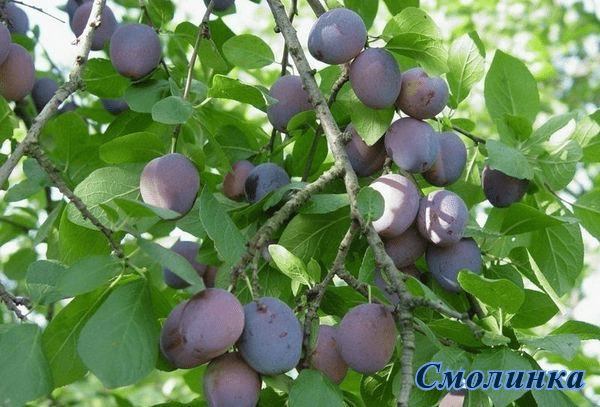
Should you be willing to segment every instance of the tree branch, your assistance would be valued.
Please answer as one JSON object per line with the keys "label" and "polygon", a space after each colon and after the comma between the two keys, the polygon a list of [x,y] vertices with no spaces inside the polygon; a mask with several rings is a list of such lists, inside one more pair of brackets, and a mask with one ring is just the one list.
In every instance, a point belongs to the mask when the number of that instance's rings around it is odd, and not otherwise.
{"label": "tree branch", "polygon": [[5,304],[9,310],[10,310],[22,321],[26,320],[26,316],[19,310],[18,306],[21,305],[28,306],[28,302],[15,296],[11,293],[7,291],[4,285],[0,282],[0,298]]}
{"label": "tree branch", "polygon": [[82,82],[81,78],[91,47],[94,32],[101,22],[101,15],[106,0],[94,0],[89,19],[81,35],[76,41],[78,46],[75,60],[68,80],[63,86],[59,88],[51,99],[35,119],[30,127],[25,137],[0,168],[0,186],[5,183],[16,166],[25,153],[29,146],[37,142],[40,133],[42,129],[49,120],[57,111],[60,104],[70,95],[82,86]]}

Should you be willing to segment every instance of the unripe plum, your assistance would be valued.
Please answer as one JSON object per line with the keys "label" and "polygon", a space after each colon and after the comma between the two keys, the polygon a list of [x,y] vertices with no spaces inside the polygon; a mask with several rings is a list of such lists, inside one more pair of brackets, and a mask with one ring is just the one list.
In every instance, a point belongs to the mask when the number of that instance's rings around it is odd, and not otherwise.
{"label": "unripe plum", "polygon": [[24,47],[15,43],[10,43],[8,56],[5,61],[0,67],[0,94],[8,100],[17,101],[23,99],[26,95],[30,93],[33,88],[35,80],[35,69],[33,60],[31,56]]}
{"label": "unripe plum", "polygon": [[339,354],[336,343],[337,329],[331,326],[325,325],[320,325],[317,341],[316,345],[311,355],[311,359],[310,367],[321,371],[335,383],[340,384],[343,380],[347,372],[348,367]]}
{"label": "unripe plum", "polygon": [[235,200],[243,199],[245,195],[245,183],[250,173],[255,167],[252,163],[246,160],[241,160],[236,162],[232,166],[232,171],[226,174],[223,183],[223,193],[228,197]]}
{"label": "unripe plum", "polygon": [[44,107],[51,99],[54,95],[58,89],[58,83],[54,80],[50,78],[45,77],[36,80],[32,89],[32,98],[37,109],[39,113]]}
{"label": "unripe plum", "polygon": [[429,77],[425,71],[421,68],[413,68],[403,73],[401,91],[395,103],[396,106],[406,114],[417,119],[427,119],[432,118],[442,111],[448,102],[449,92],[448,84],[440,77]]}
{"label": "unripe plum", "polygon": [[276,298],[270,297],[265,297],[244,306],[245,320],[244,330],[238,342],[238,348],[242,356],[250,366],[261,374],[274,375],[284,373],[292,369],[297,365],[300,358],[303,338],[301,325],[289,306]]}
{"label": "unripe plum", "polygon": [[352,308],[342,319],[336,337],[337,348],[344,362],[352,369],[363,374],[370,374],[382,369],[389,361],[393,353],[396,340],[396,330],[394,320],[389,309],[385,305],[375,304],[362,304]]}
{"label": "unripe plum", "polygon": [[384,210],[382,216],[373,222],[373,226],[379,235],[390,238],[398,236],[408,229],[415,219],[419,208],[419,193],[415,185],[407,178],[401,175],[395,174],[388,174],[378,178],[369,185],[373,189],[377,191],[382,195],[384,202]]}
{"label": "unripe plum", "polygon": [[257,405],[261,389],[261,380],[258,373],[250,367],[238,353],[227,353],[212,360],[209,364],[203,376],[203,390],[209,407],[253,407]]}
{"label": "unripe plum", "polygon": [[[217,11],[223,11],[227,9],[233,5],[235,1],[236,0],[213,0],[213,9]],[[207,7],[210,2],[210,0],[204,0],[205,5],[207,5]]]}
{"label": "unripe plum", "polygon": [[[184,257],[202,278],[207,268],[206,265],[197,261],[196,258],[198,254],[199,247],[197,243],[190,241],[182,241],[178,240],[171,248],[171,250]],[[190,284],[169,269],[164,267],[163,272],[164,279],[166,284],[171,287],[177,289],[188,287]]]}
{"label": "unripe plum", "polygon": [[249,174],[244,184],[246,199],[250,202],[256,202],[260,200],[269,193],[281,187],[290,183],[290,178],[284,169],[273,163],[264,163],[255,167]]}
{"label": "unripe plum", "polygon": [[417,219],[418,228],[421,235],[429,241],[437,245],[446,246],[458,242],[462,237],[468,221],[468,210],[462,198],[453,192],[445,190],[437,190],[429,194],[421,199]]}
{"label": "unripe plum", "polygon": [[400,168],[411,173],[421,173],[431,168],[435,160],[439,146],[437,139],[437,135],[433,128],[426,122],[408,117],[395,120],[386,132],[384,140],[387,153]]}
{"label": "unripe plum", "polygon": [[122,99],[102,99],[101,102],[105,110],[114,115],[118,115],[128,109],[129,107],[128,103]]}
{"label": "unripe plum", "polygon": [[361,17],[352,10],[344,8],[334,8],[322,14],[314,24],[309,34],[308,41],[308,50],[313,57],[328,64],[340,64],[348,62],[358,55],[363,48],[367,38],[367,31],[364,23]]}
{"label": "unripe plum", "polygon": [[385,250],[388,255],[393,261],[397,269],[409,266],[418,258],[425,253],[427,246],[427,242],[415,227],[413,225],[401,234],[393,238],[384,240],[384,244]]}
{"label": "unripe plum", "polygon": [[[111,36],[116,29],[118,25],[117,21],[110,7],[105,6],[101,15],[101,25],[94,31],[91,49],[94,50],[101,50],[104,46],[110,40]],[[90,1],[84,3],[77,8],[71,20],[71,30],[78,38],[83,32],[90,16],[93,3],[94,2]]]}
{"label": "unripe plum", "polygon": [[29,30],[29,22],[28,17],[24,10],[23,10],[11,2],[12,3],[6,3],[2,11],[3,16],[7,21],[7,25],[10,32],[14,34],[26,34]]}
{"label": "unripe plum", "polygon": [[312,109],[312,105],[308,93],[304,88],[300,77],[295,75],[286,75],[281,77],[274,83],[269,92],[269,96],[279,101],[268,107],[267,112],[268,119],[275,129],[284,132],[286,131],[289,120],[298,113]]}
{"label": "unripe plum", "polygon": [[437,186],[444,186],[454,183],[460,176],[465,166],[467,157],[467,151],[464,143],[454,132],[438,133],[437,138],[439,146],[437,154],[433,164],[429,170],[425,171],[422,175],[430,184]]}
{"label": "unripe plum", "polygon": [[181,312],[179,329],[184,343],[193,349],[193,358],[196,365],[206,363],[211,359],[224,353],[239,339],[244,327],[245,316],[242,306],[236,297],[227,291],[216,288],[207,288],[194,295],[186,304]]}
{"label": "unripe plum", "polygon": [[198,172],[192,162],[184,156],[177,153],[162,156],[154,159],[145,166],[140,177],[140,190],[143,201],[147,204],[176,211],[182,215],[186,213],[192,208],[198,192],[200,183]]}
{"label": "unripe plum", "polygon": [[9,46],[11,42],[11,37],[10,32],[6,26],[0,23],[0,65],[2,65],[6,59],[8,55],[9,51]]}
{"label": "unripe plum", "polygon": [[478,275],[481,271],[482,262],[480,249],[474,240],[470,238],[463,238],[456,243],[445,247],[434,245],[429,245],[426,254],[426,260],[430,273],[441,286],[447,290],[453,292],[458,292],[461,290],[457,280],[458,272],[463,269],[467,269]]}
{"label": "unripe plum", "polygon": [[122,75],[135,80],[142,78],[151,73],[158,65],[162,57],[162,53],[160,41],[156,32],[149,26],[142,24],[126,24],[118,27],[114,32],[110,40],[110,47],[109,51],[112,64],[116,71]]}
{"label": "unripe plum", "polygon": [[349,77],[351,85],[356,95],[361,102],[368,107],[375,109],[386,108],[392,106],[400,93],[401,85],[401,73],[398,64],[391,54],[386,50],[382,48],[369,48],[360,53],[354,60],[350,66]]}
{"label": "unripe plum", "polygon": [[482,185],[485,196],[492,205],[499,208],[507,207],[521,199],[527,190],[529,185],[529,180],[516,178],[508,175],[498,170],[493,169],[486,164],[482,172]]}
{"label": "unripe plum", "polygon": [[359,135],[353,125],[349,124],[345,131],[350,133],[352,138],[345,146],[346,152],[353,168],[357,175],[362,176],[368,176],[382,169],[386,156],[384,141],[382,136],[376,143],[371,146],[368,146]]}

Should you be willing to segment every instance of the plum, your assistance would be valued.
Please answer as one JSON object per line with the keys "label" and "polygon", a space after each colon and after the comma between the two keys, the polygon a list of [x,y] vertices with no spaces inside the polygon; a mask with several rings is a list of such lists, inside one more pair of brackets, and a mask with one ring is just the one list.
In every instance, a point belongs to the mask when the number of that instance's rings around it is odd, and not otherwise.
{"label": "plum", "polygon": [[335,383],[340,384],[343,380],[347,372],[348,367],[342,359],[337,349],[336,341],[337,329],[331,326],[325,325],[320,325],[316,346],[311,354],[310,363],[311,368],[321,371]]}
{"label": "plum", "polygon": [[70,23],[76,11],[83,2],[88,2],[93,0],[68,0],[65,6],[64,7],[64,11],[68,14]]}
{"label": "plum", "polygon": [[180,330],[180,325],[181,315],[187,301],[183,301],[176,306],[171,312],[165,321],[161,330],[160,343],[160,349],[165,358],[171,362],[176,368],[191,368],[197,365],[193,349],[189,344],[185,342]]}
{"label": "plum", "polygon": [[328,64],[340,64],[348,62],[357,56],[363,48],[367,38],[367,31],[364,22],[360,16],[352,10],[344,8],[334,8],[322,14],[312,27],[308,37],[308,50],[313,57]]}
{"label": "plum", "polygon": [[101,102],[105,110],[114,115],[118,115],[120,114],[129,108],[128,104],[125,100],[121,99],[101,99]]}
{"label": "plum", "polygon": [[261,389],[261,380],[258,373],[250,367],[238,353],[227,353],[212,360],[208,365],[203,377],[203,388],[205,397],[209,407],[253,407],[257,405]]}
{"label": "plum", "polygon": [[24,10],[15,5],[15,4],[11,2],[5,4],[2,10],[3,17],[6,19],[9,32],[15,34],[20,34],[25,35],[29,30],[29,22],[28,17]]}
{"label": "plum", "polygon": [[192,208],[198,192],[200,183],[198,172],[195,167],[189,159],[182,155],[177,153],[172,153],[154,159],[145,166],[140,177],[140,190],[143,201],[147,204],[176,211],[182,215],[186,213]]}
{"label": "plum", "polygon": [[109,51],[111,62],[116,71],[122,75],[131,79],[136,80],[143,78],[152,72],[158,65],[162,57],[162,51],[160,41],[157,33],[149,26],[142,24],[126,24],[118,27],[114,32],[110,40],[110,44]]}
{"label": "plum", "polygon": [[385,135],[384,140],[387,154],[403,170],[413,173],[421,173],[431,168],[434,163],[438,151],[439,145],[436,132],[429,124],[423,121],[408,117],[397,120],[391,124]]}
{"label": "plum", "polygon": [[467,269],[478,275],[481,271],[482,262],[480,249],[474,240],[470,238],[463,238],[456,243],[445,247],[434,245],[429,245],[426,254],[426,260],[430,273],[441,286],[447,290],[453,292],[458,292],[461,290],[457,280],[458,272],[463,269]]}
{"label": "plum", "polygon": [[449,92],[448,84],[440,77],[429,77],[425,71],[421,68],[414,68],[407,71],[402,74],[402,84],[400,93],[395,103],[396,106],[406,114],[417,119],[427,119],[432,118],[442,111],[448,102]]}
{"label": "plum", "polygon": [[255,167],[252,163],[246,160],[239,160],[232,165],[232,171],[225,175],[223,183],[223,193],[228,197],[235,200],[243,199],[245,195],[245,183],[250,173]]}
{"label": "plum", "polygon": [[51,99],[54,95],[58,89],[58,83],[54,80],[50,78],[45,77],[36,80],[32,89],[32,98],[37,109],[39,113]]}
{"label": "plum", "polygon": [[350,133],[351,139],[345,146],[345,148],[352,166],[357,175],[362,176],[368,176],[382,169],[386,158],[385,146],[383,136],[371,146],[368,146],[359,135],[353,125],[349,124],[345,131]]}
{"label": "plum", "polygon": [[378,304],[361,304],[350,309],[342,319],[336,337],[337,348],[344,362],[352,369],[363,374],[370,374],[382,369],[389,361],[393,353],[396,340],[396,330],[394,320],[390,311],[386,306]]}
{"label": "plum", "polygon": [[206,287],[209,288],[215,287],[216,277],[219,270],[218,267],[212,266],[207,266],[205,273],[203,275],[203,280]]}
{"label": "plum", "polygon": [[0,23],[0,65],[2,65],[8,56],[9,50],[9,46],[11,42],[11,37],[10,32],[6,26]]}
{"label": "plum", "polygon": [[245,318],[242,306],[236,297],[228,291],[216,288],[207,288],[194,295],[186,304],[181,312],[179,330],[185,348],[191,348],[193,352],[193,364],[199,365],[207,362],[211,359],[224,353],[239,339],[244,329]]}
{"label": "plum", "polygon": [[529,185],[529,180],[516,178],[508,175],[498,170],[492,168],[486,164],[481,175],[483,191],[486,197],[491,204],[496,207],[501,208],[507,207],[521,199],[527,190]]}
{"label": "plum", "polygon": [[265,196],[271,192],[276,190],[281,187],[290,183],[290,178],[284,169],[277,165],[272,163],[264,163],[255,167],[249,174],[245,182],[244,186],[246,198],[249,202],[255,202],[259,201]]}
{"label": "plum", "polygon": [[422,236],[432,243],[442,246],[446,246],[457,242],[462,238],[464,230],[468,221],[468,210],[462,198],[453,192],[444,190],[438,190],[429,194],[421,199],[417,219],[418,229]]}
{"label": "plum", "polygon": [[294,368],[298,363],[301,355],[303,334],[300,323],[289,306],[276,298],[270,297],[265,297],[244,305],[245,321],[244,330],[238,342],[238,348],[242,356],[252,368],[262,374],[273,375],[284,373]]}
{"label": "plum", "polygon": [[[93,50],[101,50],[109,41],[113,33],[116,29],[118,25],[117,21],[110,7],[105,6],[101,15],[101,25],[95,30],[91,48]],[[91,0],[90,2],[85,2],[77,8],[71,20],[71,30],[78,38],[83,32],[90,16],[93,4]]]}
{"label": "plum", "polygon": [[[236,0],[213,0],[213,9],[217,11],[223,11],[227,9],[233,5],[235,1]],[[207,5],[207,7],[210,2],[210,0],[204,0],[205,5]]]}
{"label": "plum", "polygon": [[400,93],[401,85],[401,73],[398,64],[391,54],[386,50],[382,48],[370,48],[363,51],[355,58],[350,67],[349,76],[351,85],[356,95],[361,102],[368,107],[375,109],[380,109],[392,106]]}
{"label": "plum", "polygon": [[425,240],[414,226],[411,226],[403,233],[393,238],[384,240],[384,244],[385,250],[398,269],[409,266],[418,258],[425,253],[427,246],[427,240]]}
{"label": "plum", "polygon": [[[178,240],[171,248],[171,250],[184,257],[202,278],[207,268],[206,265],[197,261],[196,258],[198,254],[199,246],[197,243],[190,241],[184,241]],[[170,287],[178,289],[189,287],[189,283],[167,268],[163,268],[163,275],[165,283]]]}
{"label": "plum", "polygon": [[395,174],[387,174],[378,178],[369,185],[373,189],[377,191],[382,195],[384,202],[384,211],[381,217],[373,222],[373,226],[379,235],[389,238],[398,236],[408,229],[415,219],[417,215],[419,206],[419,193],[415,185],[407,178],[401,175]]}
{"label": "plum", "polygon": [[31,56],[24,47],[15,43],[10,43],[7,58],[0,67],[0,94],[8,100],[17,101],[21,100],[30,93],[33,88],[35,80],[35,69],[33,60]]}
{"label": "plum", "polygon": [[467,155],[467,151],[464,143],[454,132],[443,132],[438,134],[437,138],[439,146],[437,154],[433,164],[429,169],[422,174],[425,179],[431,184],[437,186],[446,186],[456,181],[461,175],[466,163]]}
{"label": "plum", "polygon": [[298,113],[312,109],[312,105],[308,94],[304,88],[301,78],[295,75],[286,75],[279,78],[273,85],[268,93],[270,97],[278,100],[277,102],[269,106],[267,110],[267,116],[269,121],[275,129],[284,132],[286,131],[289,120]]}

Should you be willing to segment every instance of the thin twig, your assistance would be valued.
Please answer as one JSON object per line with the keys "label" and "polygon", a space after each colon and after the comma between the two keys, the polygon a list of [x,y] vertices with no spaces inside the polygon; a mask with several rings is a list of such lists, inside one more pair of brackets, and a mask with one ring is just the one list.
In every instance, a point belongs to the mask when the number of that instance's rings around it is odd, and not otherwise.
{"label": "thin twig", "polygon": [[326,12],[326,10],[319,0],[307,0],[307,2],[317,17],[321,15]]}
{"label": "thin twig", "polygon": [[37,11],[50,17],[64,24],[67,22],[57,17],[50,14],[42,9],[42,8],[28,4],[18,0],[11,0],[12,3],[20,4],[21,5]]}
{"label": "thin twig", "polygon": [[0,299],[4,302],[8,309],[12,311],[22,321],[26,320],[26,316],[19,310],[18,305],[26,305],[26,301],[24,301],[15,296],[11,293],[7,291],[4,285],[0,282]]}

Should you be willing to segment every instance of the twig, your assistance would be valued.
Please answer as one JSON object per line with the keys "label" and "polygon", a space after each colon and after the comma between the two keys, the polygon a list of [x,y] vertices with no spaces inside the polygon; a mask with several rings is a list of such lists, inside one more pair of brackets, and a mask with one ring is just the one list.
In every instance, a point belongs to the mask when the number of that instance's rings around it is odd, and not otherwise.
{"label": "twig", "polygon": [[[476,136],[470,132],[467,131],[458,126],[452,124],[451,128],[469,138],[477,144],[486,144],[486,140],[482,138]],[[433,119],[439,122],[437,123],[443,124],[442,120],[438,118]]]}
{"label": "twig", "polygon": [[55,167],[45,155],[38,144],[32,144],[27,148],[27,153],[35,159],[45,171],[53,183],[63,195],[67,197],[70,201],[76,207],[83,217],[87,219],[104,234],[113,250],[118,258],[124,259],[124,254],[123,249],[119,243],[113,237],[114,232],[100,221],[96,216],[92,214],[80,198],[74,194],[64,181],[60,175],[60,171]]}
{"label": "twig", "polygon": [[335,101],[339,92],[343,86],[349,79],[349,64],[347,63],[342,65],[342,71],[340,75],[332,87],[332,91],[329,97],[328,101],[328,105],[331,106]]}
{"label": "twig", "polygon": [[42,8],[28,4],[18,0],[12,0],[11,2],[19,4],[42,13],[64,24],[67,22],[57,17],[50,14],[42,9]]}
{"label": "twig", "polygon": [[15,296],[7,291],[4,285],[0,281],[0,298],[5,304],[9,310],[13,311],[18,318],[23,321],[26,320],[26,316],[19,310],[18,305],[26,305],[28,302]]}
{"label": "twig", "polygon": [[325,8],[323,6],[319,0],[307,0],[307,2],[317,17],[326,12]]}
{"label": "twig", "polygon": [[37,142],[40,133],[42,129],[48,121],[57,111],[59,106],[67,97],[82,86],[81,75],[86,64],[92,42],[93,34],[96,29],[101,23],[101,15],[106,0],[94,0],[89,19],[81,35],[77,41],[77,51],[75,61],[67,82],[61,87],[57,91],[39,114],[34,120],[25,137],[0,168],[0,186],[5,183],[29,146]]}

